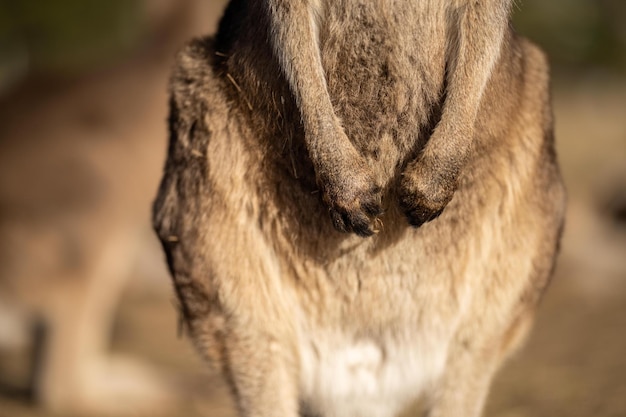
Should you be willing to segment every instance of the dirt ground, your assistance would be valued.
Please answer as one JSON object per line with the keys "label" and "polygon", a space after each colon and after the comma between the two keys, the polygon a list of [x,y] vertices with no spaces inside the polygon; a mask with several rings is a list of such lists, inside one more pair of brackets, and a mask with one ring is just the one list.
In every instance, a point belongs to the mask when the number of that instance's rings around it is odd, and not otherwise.
{"label": "dirt ground", "polygon": [[[568,220],[560,258],[553,282],[538,313],[535,328],[524,349],[503,368],[494,382],[485,415],[491,417],[626,417],[626,219],[626,82],[590,75],[555,82],[555,101],[558,150],[570,197]],[[151,264],[157,278],[143,276],[146,270],[136,273],[130,287],[125,293],[115,320],[111,351],[141,359],[150,364],[177,394],[176,412],[166,412],[170,417],[225,417],[234,415],[231,401],[223,384],[207,370],[187,341],[177,336],[177,319],[161,254],[150,235],[145,262]],[[55,417],[17,398],[0,398],[0,417]],[[158,81],[165,83],[164,73]]]}

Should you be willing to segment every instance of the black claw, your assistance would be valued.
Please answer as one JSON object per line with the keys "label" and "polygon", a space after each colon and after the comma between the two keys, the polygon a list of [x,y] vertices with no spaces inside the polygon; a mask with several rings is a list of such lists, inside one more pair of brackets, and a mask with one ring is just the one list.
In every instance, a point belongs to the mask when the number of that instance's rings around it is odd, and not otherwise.
{"label": "black claw", "polygon": [[343,216],[337,211],[332,209],[330,211],[331,218],[334,226],[337,230],[341,232],[346,233],[348,232],[347,225],[348,223],[344,220]]}
{"label": "black claw", "polygon": [[408,219],[409,224],[414,227],[419,227],[426,223],[431,221],[435,219],[440,216],[444,209],[433,211],[423,208],[418,207],[414,207],[414,208],[406,211],[406,215]]}
{"label": "black claw", "polygon": [[350,218],[350,223],[352,227],[353,232],[358,235],[362,237],[366,237],[370,236],[374,234],[373,230],[370,227],[370,220],[366,217],[358,214]]}
{"label": "black claw", "polygon": [[368,227],[364,229],[356,229],[355,228],[354,233],[361,237],[366,238],[371,236],[374,235],[374,231],[370,228]]}
{"label": "black claw", "polygon": [[331,208],[330,214],[334,227],[339,231],[345,233],[352,232],[362,237],[367,237],[372,236],[374,232],[371,226],[372,222],[369,217],[362,212],[356,212],[352,213],[346,212],[341,212]]}
{"label": "black claw", "polygon": [[410,225],[417,228],[418,227],[422,226],[426,221],[422,215],[415,213],[407,213],[407,218]]}
{"label": "black claw", "polygon": [[444,210],[444,208],[442,208],[436,211],[431,215],[427,221],[428,222],[432,221],[439,217],[443,212]]}
{"label": "black claw", "polygon": [[377,199],[375,200],[369,201],[362,204],[362,208],[365,213],[368,217],[377,217],[381,215],[382,213],[382,208],[379,200]]}

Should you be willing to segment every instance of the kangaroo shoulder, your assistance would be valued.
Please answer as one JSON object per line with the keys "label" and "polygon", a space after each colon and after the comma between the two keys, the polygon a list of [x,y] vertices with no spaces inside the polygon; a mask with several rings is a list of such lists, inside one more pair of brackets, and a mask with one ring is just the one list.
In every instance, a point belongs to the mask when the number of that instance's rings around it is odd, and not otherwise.
{"label": "kangaroo shoulder", "polygon": [[181,109],[188,110],[193,114],[203,102],[204,106],[217,107],[224,104],[223,84],[218,70],[220,57],[215,50],[213,37],[195,38],[185,45],[176,57],[170,80],[169,87],[172,101]]}

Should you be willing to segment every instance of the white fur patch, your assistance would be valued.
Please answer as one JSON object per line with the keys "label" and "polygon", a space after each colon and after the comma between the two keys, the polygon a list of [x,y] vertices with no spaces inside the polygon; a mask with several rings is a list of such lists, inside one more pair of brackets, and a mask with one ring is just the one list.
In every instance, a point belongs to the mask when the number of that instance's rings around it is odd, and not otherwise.
{"label": "white fur patch", "polygon": [[392,343],[382,346],[371,340],[363,340],[348,342],[344,336],[327,336],[314,340],[302,341],[300,345],[301,363],[301,387],[304,398],[313,410],[329,417],[349,416],[354,417],[391,417],[395,415],[420,395],[427,385],[440,375],[443,371],[447,349],[444,343],[419,344],[415,338],[399,343]]}

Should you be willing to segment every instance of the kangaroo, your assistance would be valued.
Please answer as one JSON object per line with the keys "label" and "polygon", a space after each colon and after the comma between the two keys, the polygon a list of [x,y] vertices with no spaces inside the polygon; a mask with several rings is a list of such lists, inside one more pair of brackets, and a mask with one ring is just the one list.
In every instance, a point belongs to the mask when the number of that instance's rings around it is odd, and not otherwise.
{"label": "kangaroo", "polygon": [[[204,0],[142,1],[147,33],[160,39],[159,50],[146,50],[140,57],[123,60],[105,71],[72,77],[53,89],[27,84],[0,100],[0,397],[18,395],[35,402],[46,414],[65,415],[169,415],[172,407],[187,399],[164,381],[159,369],[132,356],[111,349],[112,327],[128,284],[139,276],[153,274],[153,270],[145,271],[140,260],[144,254],[152,255],[150,227],[146,213],[157,185],[162,156],[154,141],[166,143],[158,122],[166,115],[165,94],[159,88],[169,76],[170,56],[182,39],[213,26],[209,18],[198,19],[198,7],[211,14],[211,6]],[[1,365],[15,359],[8,353],[26,350],[30,345],[34,354],[14,368],[24,372],[8,372]],[[0,398],[1,415],[21,413],[5,410],[5,401]]]}
{"label": "kangaroo", "polygon": [[153,208],[153,225],[163,245],[180,303],[181,314],[199,351],[223,376],[231,387],[241,416],[394,416],[419,399],[430,417],[480,416],[493,374],[506,357],[522,343],[553,268],[564,218],[565,194],[554,151],[548,68],[543,52],[509,28],[510,0],[344,1],[231,0],[215,36],[194,40],[181,51],[172,75],[169,124],[170,140],[162,181]]}

